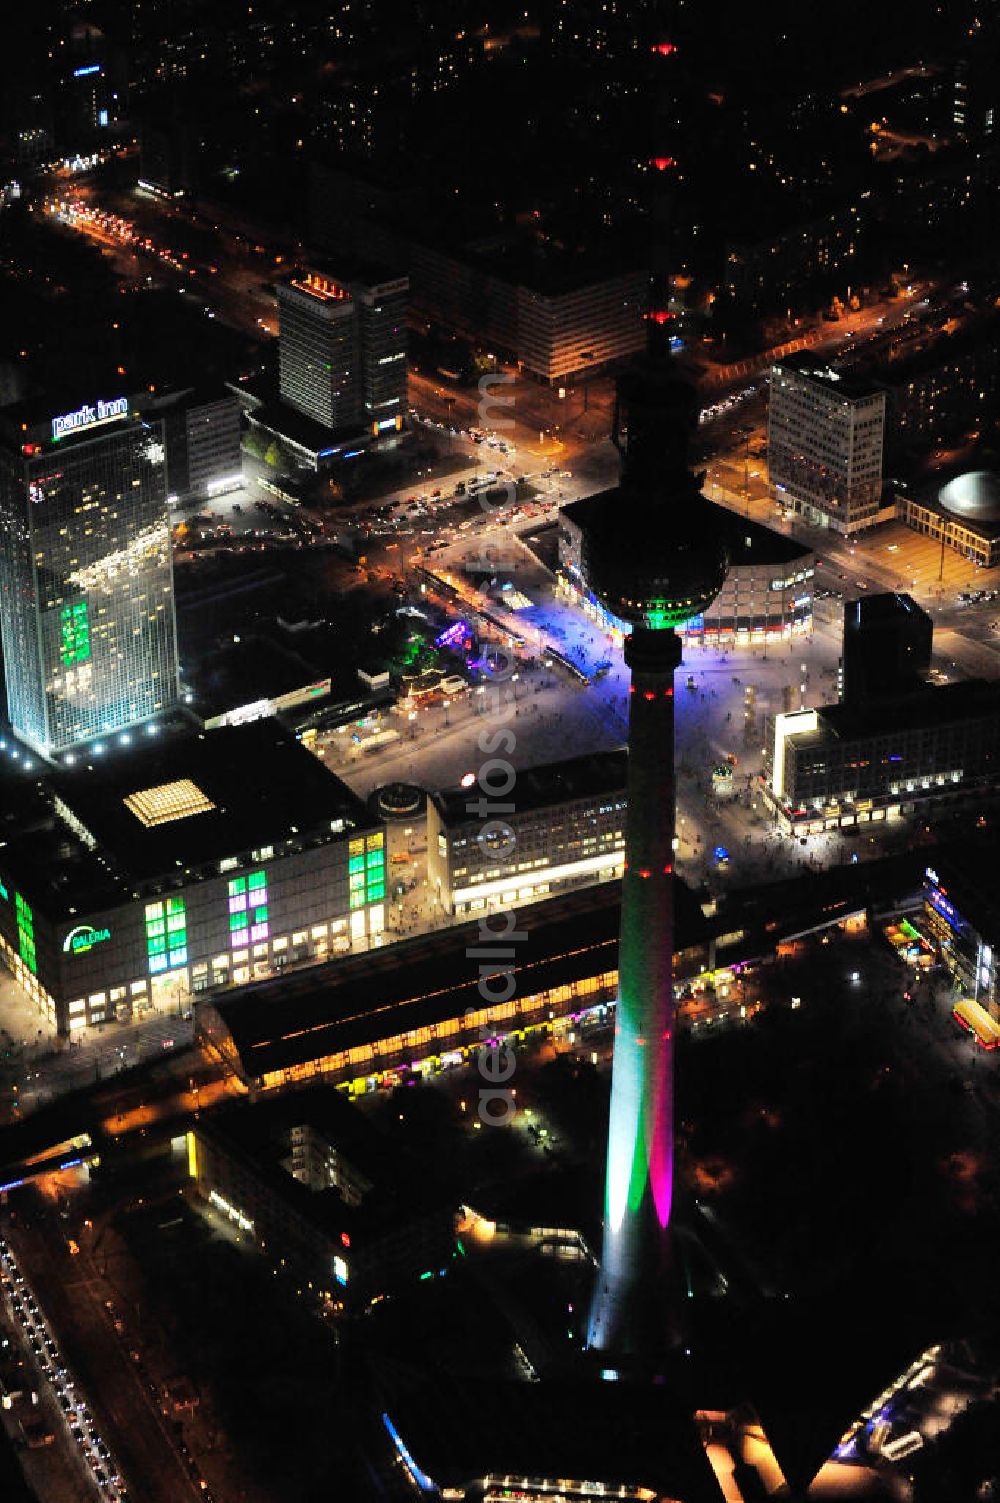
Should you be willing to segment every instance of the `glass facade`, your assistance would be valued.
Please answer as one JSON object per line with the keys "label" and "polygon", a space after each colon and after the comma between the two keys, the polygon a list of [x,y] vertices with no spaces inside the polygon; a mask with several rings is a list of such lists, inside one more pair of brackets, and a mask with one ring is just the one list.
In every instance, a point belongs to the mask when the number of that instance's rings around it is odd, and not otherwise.
{"label": "glass facade", "polygon": [[381,831],[366,837],[352,840],[349,845],[349,903],[352,910],[362,908],[368,904],[382,902],[385,894],[385,862],[384,837]]}
{"label": "glass facade", "polygon": [[342,289],[327,290],[330,284],[310,276],[306,281],[279,285],[279,385],[282,400],[330,430],[357,430],[362,420],[358,313],[355,305]]}
{"label": "glass facade", "polygon": [[231,949],[239,949],[251,944],[259,944],[267,940],[270,932],[266,873],[262,868],[247,875],[230,879],[228,883],[228,895],[230,938]]}
{"label": "glass facade", "polygon": [[37,974],[37,961],[34,934],[33,911],[21,894],[16,892],[15,899],[16,916],[20,957],[33,974]]}
{"label": "glass facade", "polygon": [[39,452],[23,454],[5,450],[0,457],[0,604],[10,720],[16,733],[49,755],[84,740],[141,723],[178,701],[171,546],[161,425],[125,420],[101,431],[25,448]]}
{"label": "glass facade", "polygon": [[188,960],[186,906],[183,898],[177,896],[146,904],[145,911],[146,948],[150,974],[155,974],[185,966]]}

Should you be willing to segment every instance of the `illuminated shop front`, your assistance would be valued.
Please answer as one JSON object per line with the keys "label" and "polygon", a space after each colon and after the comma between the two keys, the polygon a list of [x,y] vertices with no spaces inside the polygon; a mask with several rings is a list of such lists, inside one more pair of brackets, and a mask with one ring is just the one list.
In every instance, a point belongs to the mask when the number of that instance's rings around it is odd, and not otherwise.
{"label": "illuminated shop front", "polygon": [[382,944],[387,863],[384,830],[342,783],[271,720],[185,739],[59,774],[25,790],[22,830],[13,830],[0,856],[0,954],[41,1012],[63,1032],[156,1009],[180,1012],[200,993],[259,980],[298,966]]}
{"label": "illuminated shop front", "polygon": [[924,912],[928,934],[936,942],[940,958],[969,1000],[980,1005],[995,1020],[1000,1021],[1000,979],[997,974],[1000,957],[1000,910],[995,899],[995,867],[991,861],[984,862],[974,850],[965,857],[953,854],[936,857],[934,866],[926,868],[923,884]]}

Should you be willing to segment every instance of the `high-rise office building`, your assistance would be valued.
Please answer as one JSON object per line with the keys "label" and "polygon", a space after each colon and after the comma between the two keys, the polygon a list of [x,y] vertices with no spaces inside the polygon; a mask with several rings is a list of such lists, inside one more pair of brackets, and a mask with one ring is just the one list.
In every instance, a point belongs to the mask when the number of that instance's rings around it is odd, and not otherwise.
{"label": "high-rise office building", "polygon": [[790,357],[772,367],[769,404],[768,459],[770,485],[777,499],[810,522],[850,535],[894,515],[892,504],[882,505],[886,392],[873,385],[842,376],[806,354]]}
{"label": "high-rise office building", "polygon": [[128,397],[122,396],[40,418],[36,407],[19,406],[5,410],[0,443],[0,611],[9,716],[14,733],[49,758],[78,743],[146,721],[178,703],[178,677],[171,549],[162,425],[133,415]]}
{"label": "high-rise office building", "polygon": [[349,287],[358,309],[361,362],[360,368],[362,415],[375,433],[397,425],[406,408],[406,321],[409,286],[409,277],[370,277],[353,279]]}
{"label": "high-rise office building", "polygon": [[282,401],[330,430],[352,428],[360,422],[358,323],[356,310],[346,289],[330,279],[310,272],[278,286],[279,324],[279,388]]}
{"label": "high-rise office building", "polygon": [[400,426],[405,407],[406,383],[406,308],[409,278],[361,276],[341,280],[311,270],[279,285],[279,388],[282,401],[330,431],[360,431],[370,425],[373,433]]}
{"label": "high-rise office building", "polygon": [[878,702],[911,694],[925,687],[932,651],[933,625],[930,616],[907,593],[896,592],[871,595],[844,603],[844,614],[842,700],[853,705]]}

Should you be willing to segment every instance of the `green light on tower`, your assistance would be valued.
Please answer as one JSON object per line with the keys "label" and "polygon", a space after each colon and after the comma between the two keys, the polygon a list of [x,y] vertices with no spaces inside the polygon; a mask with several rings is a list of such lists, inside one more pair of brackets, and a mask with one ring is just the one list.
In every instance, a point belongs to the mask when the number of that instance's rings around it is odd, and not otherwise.
{"label": "green light on tower", "polygon": [[88,660],[90,656],[89,608],[86,599],[70,604],[64,605],[60,612],[60,646],[61,660],[64,667],[70,667]]}

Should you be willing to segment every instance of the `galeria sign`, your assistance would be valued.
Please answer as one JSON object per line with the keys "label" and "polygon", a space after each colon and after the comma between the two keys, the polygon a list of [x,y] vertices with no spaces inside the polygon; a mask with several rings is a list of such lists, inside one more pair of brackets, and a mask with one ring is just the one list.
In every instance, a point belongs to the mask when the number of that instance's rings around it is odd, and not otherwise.
{"label": "galeria sign", "polygon": [[99,943],[109,940],[110,936],[109,928],[95,928],[89,925],[83,925],[75,928],[66,936],[63,946],[64,952],[75,954],[86,952]]}

